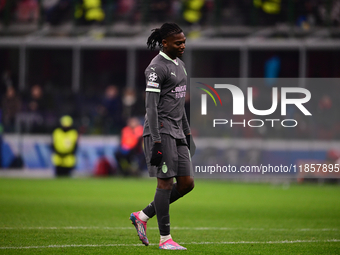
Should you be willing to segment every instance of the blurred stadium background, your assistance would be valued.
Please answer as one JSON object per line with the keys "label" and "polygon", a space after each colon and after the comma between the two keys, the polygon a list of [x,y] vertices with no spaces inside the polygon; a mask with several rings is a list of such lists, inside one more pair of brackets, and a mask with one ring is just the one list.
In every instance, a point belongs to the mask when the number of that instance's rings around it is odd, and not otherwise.
{"label": "blurred stadium background", "polygon": [[[73,116],[75,126],[81,135],[78,153],[77,173],[93,174],[99,159],[106,156],[112,167],[116,167],[114,153],[119,143],[119,134],[129,117],[138,117],[143,123],[144,113],[144,69],[157,53],[146,50],[146,40],[152,29],[167,21],[180,23],[188,38],[184,60],[190,77],[277,78],[300,78],[300,86],[305,86],[312,92],[313,124],[304,123],[293,133],[288,134],[279,129],[268,132],[251,132],[238,130],[227,137],[224,146],[217,144],[209,154],[227,157],[232,164],[257,164],[267,159],[273,159],[272,164],[288,164],[311,160],[322,162],[337,162],[340,155],[340,123],[339,108],[340,86],[313,86],[304,82],[304,78],[340,78],[340,0],[155,0],[0,0],[0,84],[2,101],[1,122],[2,127],[1,168],[16,167],[18,157],[22,157],[24,169],[51,169],[50,153],[51,133],[59,123],[59,118],[66,114]],[[197,144],[203,144],[206,137],[197,137]],[[259,90],[259,100],[265,95]]]}

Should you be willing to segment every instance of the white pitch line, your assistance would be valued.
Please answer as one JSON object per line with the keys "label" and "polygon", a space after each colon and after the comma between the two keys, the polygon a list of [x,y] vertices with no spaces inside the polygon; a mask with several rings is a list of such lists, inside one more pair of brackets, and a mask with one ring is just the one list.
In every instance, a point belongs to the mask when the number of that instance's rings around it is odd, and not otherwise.
{"label": "white pitch line", "polygon": [[[325,242],[323,243],[332,242],[340,242],[340,240],[336,239],[331,239],[329,240],[295,240],[289,241],[291,240],[275,241],[243,241],[225,242],[227,241],[221,242],[194,242],[182,243],[182,242],[179,244],[188,245],[193,245],[224,244],[283,244],[306,243],[318,243]],[[120,247],[118,246],[124,247],[128,247],[145,246],[142,244],[81,244],[75,245],[77,244],[72,244],[70,245],[59,245],[37,246],[33,246],[11,247],[0,247],[0,250],[13,249],[32,249],[55,248],[62,248],[83,247]],[[159,244],[148,244],[152,246]]]}
{"label": "white pitch line", "polygon": [[[316,229],[308,228],[298,229],[270,228],[239,228],[217,227],[173,227],[170,229],[177,230],[216,230],[225,231],[234,230],[257,231],[303,231],[301,232],[307,231],[305,232],[312,231],[339,231],[339,229],[333,228],[326,228]],[[63,227],[0,227],[0,229],[5,230],[66,230],[70,229],[71,230],[83,229],[85,230],[89,229],[116,230],[123,230],[136,229],[133,227],[105,227],[87,226],[89,227],[81,226],[67,226]],[[147,229],[159,229],[156,227],[150,227]]]}

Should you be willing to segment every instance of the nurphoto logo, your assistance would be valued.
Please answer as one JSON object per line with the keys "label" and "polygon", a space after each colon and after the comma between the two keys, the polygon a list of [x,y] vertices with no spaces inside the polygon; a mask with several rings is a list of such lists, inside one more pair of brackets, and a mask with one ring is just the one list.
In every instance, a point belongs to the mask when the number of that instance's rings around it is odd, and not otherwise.
{"label": "nurphoto logo", "polygon": [[[287,105],[294,105],[306,116],[311,116],[312,114],[308,111],[304,105],[306,103],[311,99],[311,94],[308,89],[299,87],[280,87],[280,94],[277,87],[272,87],[272,104],[270,108],[262,110],[254,108],[253,97],[253,87],[247,87],[247,102],[248,110],[253,114],[259,116],[267,116],[272,114],[277,110],[279,98],[280,99],[281,109],[281,116],[287,116]],[[207,95],[211,97],[216,107],[218,105],[214,96],[216,96],[220,103],[221,107],[224,107],[220,95],[223,90],[228,90],[231,94],[233,103],[232,106],[232,115],[245,115],[245,97],[243,91],[237,86],[230,84],[214,84],[214,87],[204,83],[196,82],[203,85],[207,88],[197,87],[197,88],[202,90],[208,94],[204,94],[201,94],[201,115],[207,115]],[[236,122],[231,119],[213,119],[213,128],[217,125],[224,125],[230,123],[230,126],[237,125],[241,125],[245,128],[247,123],[249,127],[262,127],[265,122],[270,122],[272,127],[274,127],[274,123],[278,121],[281,122],[282,127],[295,127],[299,123],[294,119],[271,119],[269,118],[264,120],[260,119],[251,119],[247,121],[245,119],[241,122]],[[293,93],[301,95],[297,98],[288,98],[288,95]],[[215,89],[223,89],[218,93]],[[209,89],[213,92],[211,93],[208,89]]]}

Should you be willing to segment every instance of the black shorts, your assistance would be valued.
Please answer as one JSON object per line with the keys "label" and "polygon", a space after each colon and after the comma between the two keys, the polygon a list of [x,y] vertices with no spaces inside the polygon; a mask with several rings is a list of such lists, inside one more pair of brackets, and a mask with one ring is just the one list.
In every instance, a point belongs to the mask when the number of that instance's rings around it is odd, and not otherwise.
{"label": "black shorts", "polygon": [[153,143],[152,139],[150,135],[144,137],[144,151],[148,169],[150,177],[165,178],[169,178],[177,176],[193,176],[193,168],[190,153],[186,143],[185,139],[176,139],[171,136],[167,134],[161,134],[161,139],[163,151],[163,157],[160,166],[151,166],[150,161],[152,153],[152,149]]}

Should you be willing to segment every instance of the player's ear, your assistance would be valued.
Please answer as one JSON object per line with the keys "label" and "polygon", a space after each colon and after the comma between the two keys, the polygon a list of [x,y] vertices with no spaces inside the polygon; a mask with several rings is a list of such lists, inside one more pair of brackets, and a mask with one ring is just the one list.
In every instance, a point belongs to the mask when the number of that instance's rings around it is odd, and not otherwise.
{"label": "player's ear", "polygon": [[164,38],[162,41],[163,48],[167,48],[167,42]]}

